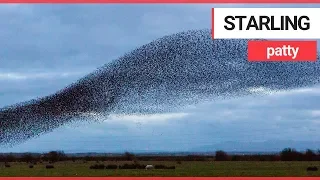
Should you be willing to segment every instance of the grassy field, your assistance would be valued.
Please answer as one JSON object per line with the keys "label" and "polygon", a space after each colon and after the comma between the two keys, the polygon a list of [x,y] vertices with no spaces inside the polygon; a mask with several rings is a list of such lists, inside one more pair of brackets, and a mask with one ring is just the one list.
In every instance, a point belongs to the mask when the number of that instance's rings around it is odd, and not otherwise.
{"label": "grassy field", "polygon": [[[93,169],[89,169],[89,166],[97,162],[59,162],[54,164],[55,168],[53,169],[45,169],[45,163],[35,165],[34,168],[29,168],[28,163],[10,163],[11,167],[6,167],[1,163],[0,170],[0,176],[320,176],[320,171],[312,172],[307,172],[306,169],[309,166],[315,166],[320,167],[320,162],[182,162],[180,165],[175,162],[139,162],[142,164],[152,164],[175,165],[176,169],[161,170],[159,169],[150,170],[138,169],[130,170],[120,169],[110,170],[106,169],[102,170]],[[115,164],[115,162],[103,162],[105,165],[110,164]],[[119,165],[128,162],[118,162]]]}

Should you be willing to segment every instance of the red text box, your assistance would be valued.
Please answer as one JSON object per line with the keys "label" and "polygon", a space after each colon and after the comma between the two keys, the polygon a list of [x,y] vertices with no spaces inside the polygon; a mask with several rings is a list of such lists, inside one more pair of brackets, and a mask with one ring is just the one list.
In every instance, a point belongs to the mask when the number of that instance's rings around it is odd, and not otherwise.
{"label": "red text box", "polygon": [[248,42],[248,61],[253,62],[275,62],[279,61],[292,62],[315,62],[317,59],[317,41],[257,41],[253,40]]}

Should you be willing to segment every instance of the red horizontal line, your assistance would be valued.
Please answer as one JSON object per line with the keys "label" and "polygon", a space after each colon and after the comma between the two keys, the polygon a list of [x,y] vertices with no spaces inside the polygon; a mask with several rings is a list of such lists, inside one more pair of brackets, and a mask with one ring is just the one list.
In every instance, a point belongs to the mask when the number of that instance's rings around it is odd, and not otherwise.
{"label": "red horizontal line", "polygon": [[1,177],[0,180],[320,180],[320,177]]}
{"label": "red horizontal line", "polygon": [[271,4],[296,3],[302,4],[313,3],[320,3],[320,0],[0,0],[0,3],[220,3],[218,4],[225,3],[250,4],[253,3],[257,4],[258,2],[259,4],[264,3],[268,4],[273,3]]}

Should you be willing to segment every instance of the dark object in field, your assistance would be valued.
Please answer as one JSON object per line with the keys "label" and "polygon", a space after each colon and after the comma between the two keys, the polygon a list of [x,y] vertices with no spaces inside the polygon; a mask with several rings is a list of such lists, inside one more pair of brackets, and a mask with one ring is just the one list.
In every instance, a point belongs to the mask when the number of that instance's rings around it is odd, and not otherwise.
{"label": "dark object in field", "polygon": [[154,165],[155,169],[175,169],[175,166],[171,166],[159,165],[155,165],[155,167]]}
{"label": "dark object in field", "polygon": [[146,165],[138,164],[136,164],[136,168],[139,169],[145,169]]}
{"label": "dark object in field", "polygon": [[54,167],[55,166],[51,164],[47,164],[49,165],[46,165],[46,169],[53,169]]}
{"label": "dark object in field", "polygon": [[135,164],[125,164],[121,166],[119,166],[119,169],[137,169],[137,165]]}
{"label": "dark object in field", "polygon": [[311,167],[309,167],[308,166],[307,171],[318,171],[318,168],[315,166]]}
{"label": "dark object in field", "polygon": [[165,169],[167,167],[164,165],[155,165],[154,168],[157,169]]}
{"label": "dark object in field", "polygon": [[12,166],[9,164],[5,164],[6,169],[7,168],[10,168]]}
{"label": "dark object in field", "polygon": [[177,164],[181,164],[183,163],[179,160],[178,159]]}
{"label": "dark object in field", "polygon": [[33,165],[29,165],[29,168],[33,168],[35,166]]}
{"label": "dark object in field", "polygon": [[216,151],[215,156],[215,161],[228,161],[229,159],[229,157],[227,153],[221,150],[217,150],[219,151]]}
{"label": "dark object in field", "polygon": [[105,165],[103,164],[94,164],[96,165],[92,165],[88,168],[93,169],[105,169]]}
{"label": "dark object in field", "polygon": [[116,165],[108,165],[104,168],[109,169],[117,169],[119,167]]}

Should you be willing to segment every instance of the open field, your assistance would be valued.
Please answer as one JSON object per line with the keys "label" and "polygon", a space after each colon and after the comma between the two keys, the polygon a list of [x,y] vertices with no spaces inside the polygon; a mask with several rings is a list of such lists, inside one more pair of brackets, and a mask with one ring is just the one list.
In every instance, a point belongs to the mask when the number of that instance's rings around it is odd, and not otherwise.
{"label": "open field", "polygon": [[[96,164],[96,162],[88,162],[78,161],[74,162],[70,161],[60,162],[54,163],[54,169],[46,169],[45,166],[48,163],[39,163],[33,166],[35,168],[29,168],[29,164],[25,163],[10,163],[11,167],[5,167],[4,163],[1,163],[0,170],[0,176],[320,176],[320,171],[310,172],[306,171],[306,168],[310,166],[315,166],[320,167],[320,162],[318,161],[308,162],[304,161],[285,162],[281,161],[277,162],[262,162],[248,161],[244,162],[220,161],[221,162],[213,161],[200,162],[198,161],[189,161],[178,164],[174,161],[142,162],[144,161],[138,162],[141,164],[165,165],[172,166],[176,166],[176,169],[155,169],[151,170],[139,169],[90,169],[90,165]],[[119,162],[104,161],[106,162],[100,162],[106,165],[113,164],[121,165],[125,163],[132,163],[130,162],[117,161]]]}

